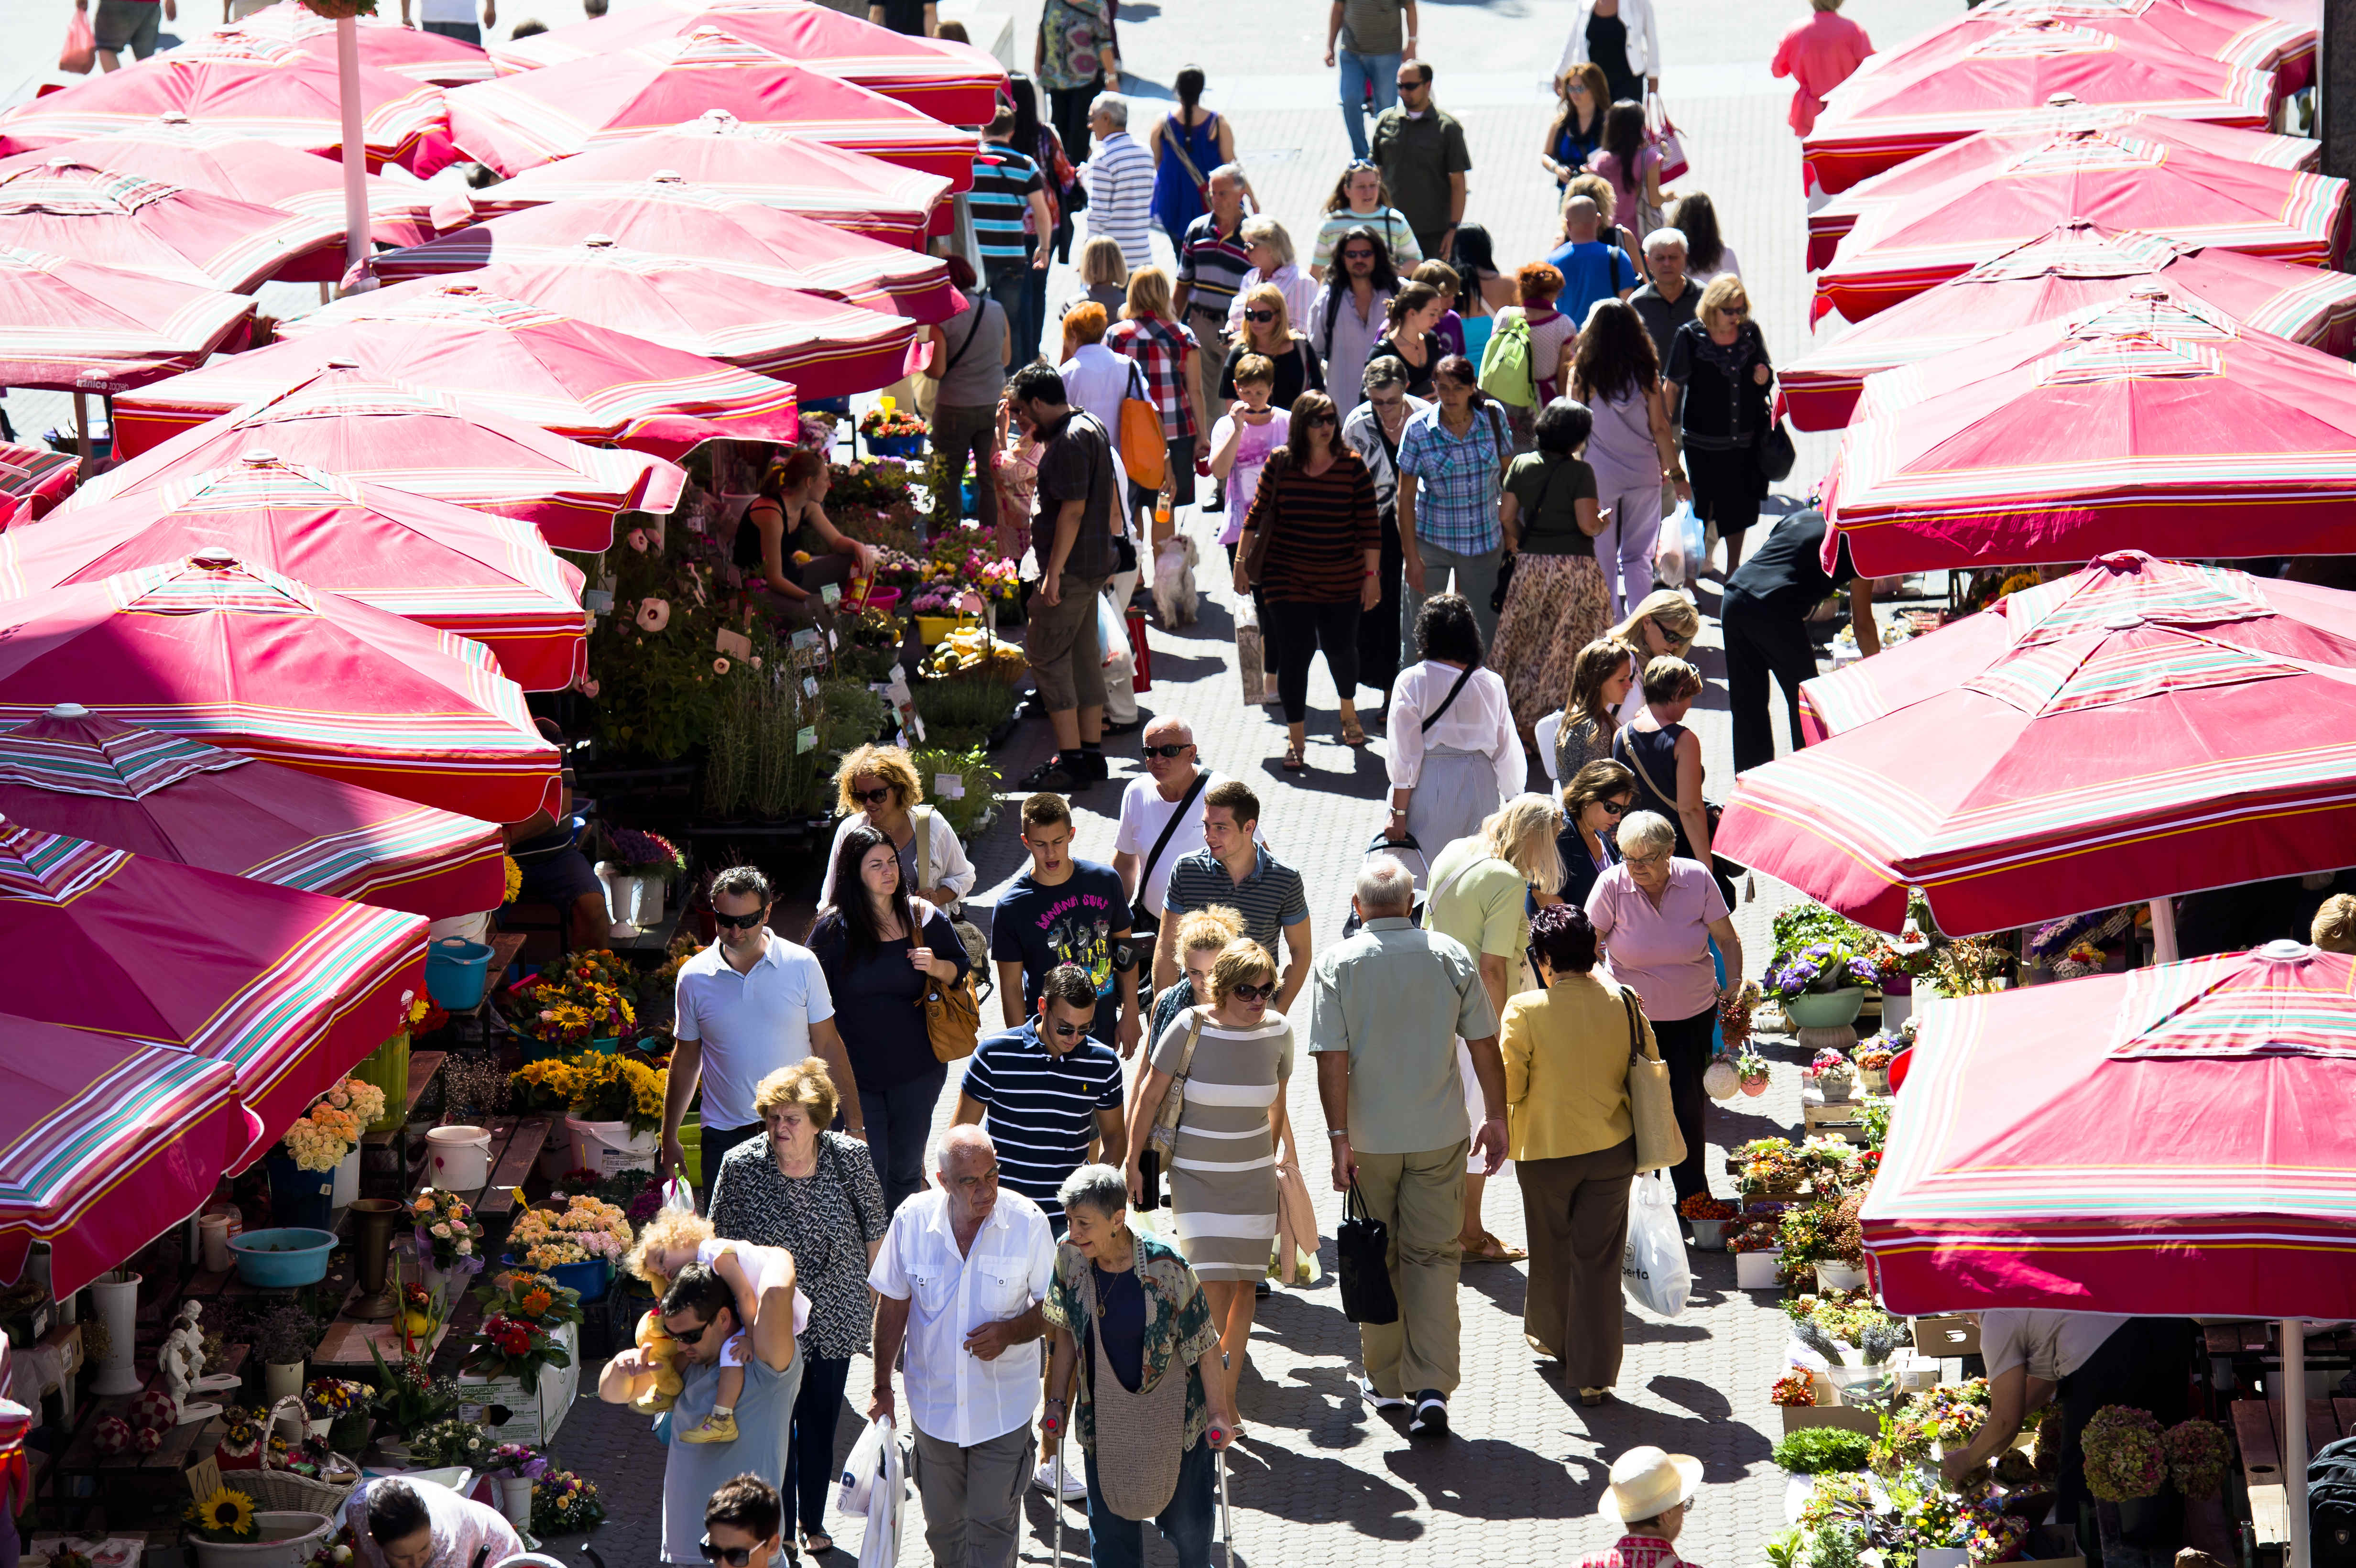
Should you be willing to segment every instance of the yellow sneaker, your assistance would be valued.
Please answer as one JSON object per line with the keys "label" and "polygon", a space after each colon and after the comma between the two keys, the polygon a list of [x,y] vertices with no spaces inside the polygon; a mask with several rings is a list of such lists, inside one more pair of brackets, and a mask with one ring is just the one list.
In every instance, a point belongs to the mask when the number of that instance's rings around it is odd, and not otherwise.
{"label": "yellow sneaker", "polygon": [[739,1435],[737,1424],[732,1414],[714,1413],[697,1425],[680,1434],[680,1441],[690,1444],[702,1444],[734,1442]]}
{"label": "yellow sneaker", "polygon": [[677,1390],[667,1391],[658,1386],[648,1390],[630,1402],[631,1407],[637,1413],[648,1415],[658,1415],[669,1411],[674,1406],[677,1397]]}

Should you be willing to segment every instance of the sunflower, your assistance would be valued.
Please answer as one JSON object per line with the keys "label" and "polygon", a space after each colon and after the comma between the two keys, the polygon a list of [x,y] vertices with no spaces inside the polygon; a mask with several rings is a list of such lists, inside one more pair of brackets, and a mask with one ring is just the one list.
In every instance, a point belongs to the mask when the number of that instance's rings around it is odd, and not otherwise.
{"label": "sunflower", "polygon": [[252,1539],[256,1533],[253,1502],[246,1494],[223,1487],[191,1505],[184,1516],[203,1538],[215,1541],[242,1541]]}

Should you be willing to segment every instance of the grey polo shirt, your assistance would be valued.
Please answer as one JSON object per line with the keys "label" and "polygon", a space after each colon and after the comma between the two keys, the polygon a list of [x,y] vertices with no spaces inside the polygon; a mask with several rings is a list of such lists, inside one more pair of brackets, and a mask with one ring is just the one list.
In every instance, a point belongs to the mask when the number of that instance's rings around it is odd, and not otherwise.
{"label": "grey polo shirt", "polygon": [[1312,1052],[1347,1051],[1351,1063],[1347,1131],[1354,1151],[1405,1155],[1430,1151],[1469,1139],[1471,1132],[1456,1056],[1456,1037],[1477,1040],[1495,1035],[1498,1022],[1472,954],[1451,937],[1418,928],[1403,916],[1369,920],[1358,933],[1318,958],[1313,968],[1310,1040]]}

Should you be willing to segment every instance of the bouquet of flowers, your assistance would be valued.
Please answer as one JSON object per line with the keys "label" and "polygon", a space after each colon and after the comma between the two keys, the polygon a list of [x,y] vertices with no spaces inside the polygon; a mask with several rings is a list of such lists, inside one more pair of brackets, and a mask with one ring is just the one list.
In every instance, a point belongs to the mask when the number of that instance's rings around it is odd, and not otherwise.
{"label": "bouquet of flowers", "polygon": [[478,1469],[497,1445],[486,1429],[477,1424],[454,1418],[437,1421],[415,1433],[409,1441],[412,1457],[426,1467],[458,1465]]}
{"label": "bouquet of flowers", "polygon": [[326,1091],[303,1115],[290,1125],[283,1142],[301,1170],[321,1172],[335,1169],[359,1143],[367,1127],[384,1114],[386,1100],[380,1088],[360,1080],[347,1078]]}
{"label": "bouquet of flowers", "polygon": [[527,1270],[508,1270],[495,1275],[491,1283],[473,1293],[487,1314],[498,1314],[552,1328],[583,1321],[579,1293],[557,1284],[551,1276]]}
{"label": "bouquet of flowers", "polygon": [[528,1033],[546,1043],[584,1046],[603,1036],[625,1040],[636,1032],[636,1016],[629,994],[633,982],[628,972],[610,952],[596,950],[574,955],[516,988],[514,994],[522,1009],[519,1021]]}
{"label": "bouquet of flowers", "polygon": [[[509,1257],[536,1270],[595,1260],[616,1264],[628,1252],[635,1239],[624,1210],[590,1195],[575,1194],[558,1211],[532,1209],[517,1217],[508,1235]],[[552,1202],[562,1198],[562,1194],[552,1194]]]}
{"label": "bouquet of flowers", "polygon": [[415,1245],[420,1258],[429,1258],[434,1268],[472,1274],[483,1267],[479,1249],[484,1232],[470,1205],[451,1192],[431,1187],[422,1189],[410,1204]]}
{"label": "bouquet of flowers", "polygon": [[2232,1455],[2222,1427],[2214,1422],[2195,1418],[2166,1429],[2160,1440],[2169,1480],[2182,1496],[2194,1499],[2214,1497],[2221,1493]]}
{"label": "bouquet of flowers", "polygon": [[617,856],[632,875],[659,878],[667,884],[674,882],[687,870],[686,856],[672,842],[659,834],[626,827],[609,829]]}
{"label": "bouquet of flowers", "polygon": [[2010,954],[1991,941],[1976,937],[1952,942],[1938,949],[1929,973],[1941,992],[1950,997],[1985,993],[1995,989],[1993,983],[2010,964]]}
{"label": "bouquet of flowers", "polygon": [[619,1054],[593,1054],[574,1061],[576,1074],[570,1108],[573,1115],[584,1120],[625,1123],[633,1135],[660,1128],[667,1093],[667,1066],[648,1064]]}
{"label": "bouquet of flowers", "polygon": [[455,1413],[457,1403],[455,1382],[434,1377],[427,1357],[415,1351],[402,1353],[396,1364],[388,1364],[372,1339],[369,1344],[376,1370],[377,1382],[371,1401],[391,1429],[404,1437]]}
{"label": "bouquet of flowers", "polygon": [[1806,1181],[1810,1173],[1800,1158],[1798,1150],[1785,1138],[1766,1138],[1742,1146],[1734,1152],[1741,1166],[1737,1179],[1738,1189],[1747,1195],[1795,1189]]}
{"label": "bouquet of flowers", "polygon": [[1753,1014],[1761,999],[1761,992],[1757,982],[1746,981],[1731,993],[1721,997],[1719,1004],[1719,1014],[1724,1050],[1730,1051],[1738,1050],[1748,1042],[1751,1036]]}
{"label": "bouquet of flowers", "polygon": [[602,1523],[606,1516],[595,1485],[569,1471],[551,1469],[538,1478],[533,1488],[530,1528],[535,1536],[551,1536],[586,1531]]}
{"label": "bouquet of flowers", "polygon": [[1743,1253],[1774,1251],[1779,1244],[1777,1227],[1773,1221],[1762,1220],[1750,1224],[1728,1238],[1729,1253]]}
{"label": "bouquet of flowers", "polygon": [[1886,1037],[1875,1036],[1860,1046],[1855,1055],[1855,1065],[1860,1070],[1870,1072],[1887,1072],[1894,1061],[1895,1053],[1886,1042]]}
{"label": "bouquet of flowers", "polygon": [[930,430],[928,424],[911,411],[896,407],[887,410],[880,407],[868,412],[859,421],[859,432],[863,436],[873,438],[894,438],[926,435]]}
{"label": "bouquet of flowers", "polygon": [[1810,1407],[1817,1404],[1813,1379],[1804,1371],[1794,1370],[1777,1380],[1771,1390],[1772,1403],[1779,1406]]}
{"label": "bouquet of flowers", "polygon": [[570,1366],[570,1355],[545,1322],[494,1313],[485,1318],[462,1362],[462,1370],[493,1379],[514,1378],[527,1390],[535,1389],[543,1368]]}
{"label": "bouquet of flowers", "polygon": [[446,1025],[449,1015],[425,994],[420,993],[412,998],[405,1016],[404,1028],[412,1036],[435,1033]]}
{"label": "bouquet of flowers", "polygon": [[1829,1073],[1837,1075],[1852,1070],[1853,1064],[1846,1054],[1837,1048],[1828,1046],[1819,1050],[1811,1061],[1810,1072],[1819,1076]]}
{"label": "bouquet of flowers", "polygon": [[2154,1496],[2169,1477],[2163,1445],[2163,1433],[2156,1418],[2145,1410],[2126,1405],[2109,1405],[2097,1410],[2080,1436],[2086,1488],[2100,1500],[2115,1503]]}
{"label": "bouquet of flowers", "polygon": [[547,1458],[537,1450],[526,1445],[508,1443],[499,1445],[492,1450],[483,1472],[490,1476],[537,1480],[548,1474],[552,1467]]}
{"label": "bouquet of flowers", "polygon": [[337,1378],[321,1377],[311,1380],[303,1389],[303,1403],[306,1415],[313,1419],[331,1419],[356,1413],[362,1409],[369,1391],[364,1385]]}

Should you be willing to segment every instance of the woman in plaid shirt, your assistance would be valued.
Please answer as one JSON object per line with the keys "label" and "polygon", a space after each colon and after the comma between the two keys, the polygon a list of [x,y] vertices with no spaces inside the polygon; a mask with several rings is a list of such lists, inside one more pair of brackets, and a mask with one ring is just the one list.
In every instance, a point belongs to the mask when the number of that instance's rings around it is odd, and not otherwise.
{"label": "woman in plaid shirt", "polygon": [[[1103,345],[1140,365],[1149,393],[1161,415],[1168,448],[1168,492],[1173,507],[1194,502],[1195,461],[1209,454],[1209,421],[1204,407],[1200,380],[1192,368],[1191,357],[1198,350],[1191,336],[1172,315],[1172,285],[1168,273],[1157,266],[1146,266],[1130,272],[1122,319],[1107,331]],[[1130,499],[1134,508],[1151,508],[1155,495],[1131,484]]]}

